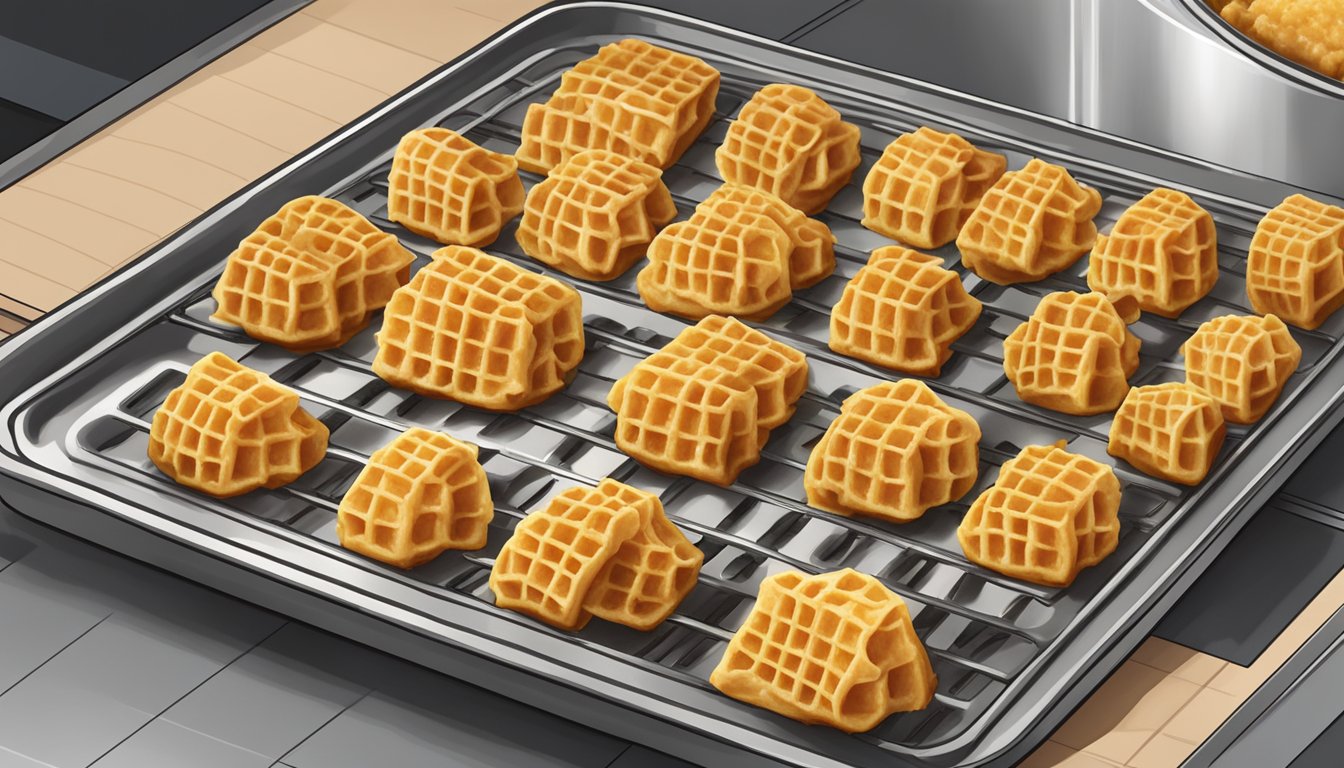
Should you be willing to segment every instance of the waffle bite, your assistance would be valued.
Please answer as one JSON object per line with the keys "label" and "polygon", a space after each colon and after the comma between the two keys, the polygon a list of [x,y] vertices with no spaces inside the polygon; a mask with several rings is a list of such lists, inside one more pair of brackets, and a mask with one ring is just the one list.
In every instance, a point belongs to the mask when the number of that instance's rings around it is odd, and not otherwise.
{"label": "waffle bite", "polygon": [[371,369],[389,383],[425,396],[446,398],[488,410],[512,411],[542,400],[564,386],[566,376],[579,364],[585,350],[579,293],[562,282],[523,269],[477,249],[451,245],[434,252],[432,262],[420,270],[410,282],[393,295],[377,338],[379,348]]}
{"label": "waffle bite", "polygon": [[1100,210],[1102,198],[1096,190],[1079,185],[1065,168],[1033,158],[1022,170],[1004,173],[983,197],[962,228],[956,240],[964,264],[982,278],[1001,285],[1035,281],[1067,268],[1093,247],[1097,232],[1092,220]]}
{"label": "waffle bite", "polygon": [[388,218],[419,234],[442,243],[482,247],[495,241],[504,224],[522,211],[524,193],[515,158],[487,150],[455,132],[441,127],[413,130],[403,136],[396,150],[388,179]]}
{"label": "waffle bite", "polygon": [[981,302],[968,294],[957,274],[942,267],[939,258],[897,246],[874,249],[867,264],[849,282],[831,313],[829,347],[838,353],[913,375],[937,377],[951,354],[950,345],[973,327],[982,310]]}
{"label": "waffle bite", "polygon": [[742,470],[757,463],[770,431],[786,422],[794,410],[794,405],[806,387],[807,367],[805,355],[729,317],[711,316],[686,329],[662,349],[648,357],[612,386],[607,403],[618,416],[614,439],[621,450],[646,465],[663,472],[689,476],[720,485],[730,485]]}
{"label": "waffle bite", "polygon": [[373,454],[341,501],[337,514],[337,533],[342,547],[405,570],[428,561],[447,550],[476,550],[485,545],[494,507],[486,475],[477,458],[477,448],[435,431],[412,427]]}
{"label": "waffle bite", "polygon": [[489,582],[498,606],[519,611],[564,630],[580,630],[593,615],[642,630],[650,629],[665,620],[695,584],[703,555],[667,520],[657,496],[607,478],[595,488],[571,487],[519,522],[511,538],[503,546],[492,569]]}
{"label": "waffle bite", "polygon": [[970,490],[978,475],[978,442],[982,434],[973,416],[945,404],[921,381],[907,379],[879,384],[857,392],[845,399],[840,412],[811,453],[803,480],[809,505],[844,515],[855,514],[902,522],[920,518],[929,508],[957,500]]}
{"label": "waffle bite", "polygon": [[863,227],[919,248],[938,248],[952,242],[984,194],[1006,170],[1005,156],[977,149],[958,134],[938,132],[926,126],[900,136],[887,146],[868,174],[863,184],[864,210]]}
{"label": "waffle bite", "polygon": [[263,487],[275,489],[291,482],[316,465],[325,455],[329,433],[327,427],[301,408],[298,394],[219,352],[212,352],[193,364],[182,384],[170,392],[152,419],[147,453],[153,464],[178,483],[217,498],[235,497]]}
{"label": "waffle bite", "polygon": [[1196,485],[1204,479],[1221,449],[1226,433],[1225,422],[1218,402],[1204,390],[1186,383],[1171,382],[1162,384],[1132,388],[1114,417],[1109,436],[1108,453],[1126,461],[1146,474],[1184,485]]}
{"label": "waffle bite", "polygon": [[997,481],[974,501],[957,530],[958,539],[968,560],[1005,575],[1048,586],[1068,586],[1082,568],[1100,563],[1118,545],[1120,485],[1111,467],[1064,450],[1064,440],[1052,446],[1029,446],[1002,465]]}
{"label": "waffle bite", "polygon": [[828,725],[849,733],[869,731],[893,713],[927,708],[938,684],[923,644],[915,633],[909,612],[903,600],[874,577],[848,569],[813,576],[790,570],[764,579],[753,610],[729,643],[720,662],[710,677],[710,683],[728,696],[805,723]]}
{"label": "waffle bite", "polygon": [[212,294],[218,307],[211,319],[240,326],[251,337],[302,352],[339,346],[368,325],[371,315],[386,304],[394,291],[406,281],[414,256],[391,234],[382,231],[342,202],[316,196],[307,196],[290,201],[243,240],[229,258]]}
{"label": "waffle bite", "polygon": [[834,237],[826,225],[799,212],[768,192],[737,184],[724,184],[701,203],[687,221],[675,223],[659,233],[648,249],[649,263],[638,275],[637,288],[650,309],[697,319],[713,314],[727,314],[749,319],[765,319],[789,301],[795,291],[812,286],[834,271]]}
{"label": "waffle bite", "polygon": [[560,85],[544,104],[530,104],[522,128],[522,142],[516,156],[521,168],[542,174],[584,149],[606,149],[665,169],[671,166],[697,138],[713,116],[720,78],[718,71],[698,58],[666,50],[641,40],[627,39],[601,47],[595,56],[580,62],[562,76]]}
{"label": "waffle bite", "polygon": [[1128,379],[1138,368],[1140,341],[1126,326],[1134,317],[1122,317],[1116,307],[1099,293],[1055,292],[1044,297],[1028,320],[1004,340],[1004,370],[1021,400],[1038,406],[1073,415],[1091,415],[1116,409],[1129,390]]}
{"label": "waffle bite", "polygon": [[677,210],[658,167],[605,150],[585,150],[556,166],[528,195],[523,217],[517,231],[517,241],[524,252],[541,262],[581,279],[604,281],[620,276],[641,257],[658,230],[675,218]]}
{"label": "waffle bite", "polygon": [[841,115],[810,89],[794,85],[772,84],[761,89],[744,105],[733,122],[715,156],[717,168],[725,181],[755,187],[772,193],[789,205],[810,215],[822,211],[834,195],[845,186],[860,163],[860,132],[857,127],[842,120]]}
{"label": "waffle bite", "polygon": [[1202,389],[1219,402],[1225,420],[1236,424],[1252,424],[1268,411],[1299,364],[1302,351],[1284,323],[1274,315],[1261,316],[1222,316],[1206,322],[1183,344],[1181,351],[1185,358],[1186,382]]}
{"label": "waffle bite", "polygon": [[1249,249],[1246,275],[1248,296],[1255,311],[1262,314],[1274,314],[1284,321],[1308,330],[1317,328],[1344,303],[1344,209],[1316,201],[1295,193],[1270,211],[1259,223]]}
{"label": "waffle bite", "polygon": [[1089,287],[1115,302],[1133,299],[1141,310],[1172,319],[1209,293],[1218,278],[1217,238],[1212,216],[1185,194],[1171,189],[1157,188],[1122,213],[1109,235],[1099,235],[1089,260],[1087,278]]}
{"label": "waffle bite", "polygon": [[583,599],[583,608],[593,616],[646,632],[662,623],[676,608],[696,584],[704,556],[668,518],[658,496],[608,479],[598,485],[600,491],[615,492],[641,511],[641,526],[606,563]]}

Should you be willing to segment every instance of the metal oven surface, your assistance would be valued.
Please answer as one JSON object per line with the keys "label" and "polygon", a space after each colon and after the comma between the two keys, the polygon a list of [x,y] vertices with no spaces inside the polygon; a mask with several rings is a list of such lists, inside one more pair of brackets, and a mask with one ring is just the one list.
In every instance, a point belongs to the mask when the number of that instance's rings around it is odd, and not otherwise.
{"label": "metal oven surface", "polygon": [[[957,131],[1019,167],[1033,154],[1065,165],[1106,198],[1098,223],[1103,232],[1126,207],[1159,183],[1188,190],[1218,221],[1222,271],[1215,292],[1175,322],[1147,315],[1132,328],[1144,340],[1136,385],[1180,378],[1179,344],[1206,318],[1247,310],[1242,273],[1245,250],[1257,220],[1291,189],[922,84],[899,79],[661,12],[606,2],[544,10],[415,86],[215,210],[136,263],[0,349],[0,460],[5,492],[24,513],[117,548],[119,527],[155,542],[133,553],[173,549],[160,563],[262,603],[277,602],[270,590],[298,592],[304,618],[321,623],[326,605],[357,617],[359,638],[457,674],[479,662],[476,680],[614,730],[697,760],[727,747],[743,760],[817,766],[1010,762],[1022,754],[1125,654],[1335,420],[1344,372],[1339,356],[1344,314],[1316,332],[1294,332],[1304,351],[1303,365],[1274,411],[1254,428],[1234,427],[1213,475],[1198,490],[1183,489],[1117,466],[1124,490],[1120,549],[1065,590],[1017,582],[966,563],[953,534],[966,505],[1022,445],[1065,439],[1073,451],[1105,461],[1109,417],[1072,418],[1022,404],[1001,372],[1001,341],[1049,290],[1084,290],[1085,261],[1041,283],[1003,288],[962,274],[986,311],[933,386],[949,403],[976,416],[983,431],[980,482],[967,498],[901,527],[822,513],[803,502],[801,466],[847,394],[893,374],[831,353],[826,344],[829,309],[872,248],[890,242],[859,226],[862,176],[890,139],[921,124]],[[546,98],[563,71],[607,41],[633,35],[702,57],[724,73],[716,120],[665,178],[684,215],[717,185],[712,155],[732,116],[754,90],[772,81],[807,84],[863,129],[864,164],[821,217],[837,235],[837,273],[758,326],[809,354],[812,380],[794,418],[770,437],[763,461],[727,490],[646,470],[615,449],[605,396],[610,383],[686,325],[647,310],[633,291],[635,269],[612,284],[575,283],[583,295],[588,351],[573,383],[545,402],[515,414],[492,414],[391,389],[369,371],[377,324],[337,350],[297,356],[212,323],[209,290],[233,245],[289,198],[314,192],[336,196],[402,238],[424,264],[435,245],[386,221],[385,180],[392,150],[402,132],[431,123],[451,127],[490,149],[512,153],[527,103]],[[794,723],[722,697],[706,681],[728,638],[749,611],[761,578],[783,569],[830,570],[848,566],[878,575],[906,600],[941,681],[934,703],[924,712],[894,715],[871,733],[854,736]],[[670,515],[707,554],[700,583],[672,619],[648,634],[596,622],[572,636],[495,608],[486,581],[492,557],[523,513],[566,486],[607,476],[659,492]],[[321,465],[288,487],[220,502],[188,492],[159,475],[144,455],[149,417],[193,361],[212,350],[223,351],[300,392],[306,408],[332,428],[331,450]],[[409,424],[436,428],[478,444],[498,508],[488,545],[481,552],[449,553],[406,574],[360,558],[335,544],[335,506],[369,454]],[[511,226],[489,251],[541,270],[516,248]],[[60,512],[53,498],[78,501],[78,512]],[[936,252],[960,271],[954,245]]]}

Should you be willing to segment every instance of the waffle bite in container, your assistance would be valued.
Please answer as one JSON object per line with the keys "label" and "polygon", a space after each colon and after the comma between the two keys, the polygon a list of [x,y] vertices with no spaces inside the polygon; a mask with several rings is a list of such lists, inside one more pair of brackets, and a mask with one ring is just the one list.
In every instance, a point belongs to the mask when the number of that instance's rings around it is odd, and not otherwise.
{"label": "waffle bite in container", "polygon": [[392,296],[377,338],[378,352],[372,364],[373,372],[391,384],[423,395],[449,399],[488,410],[511,411],[542,400],[560,389],[585,353],[580,296],[572,287],[552,278],[539,275],[477,249],[451,245],[433,253],[433,260]]}
{"label": "waffle bite in container", "polygon": [[864,205],[863,227],[919,248],[938,248],[953,241],[983,195],[1006,170],[1005,156],[978,149],[959,135],[939,132],[927,127],[921,127],[913,132],[900,135],[887,146],[866,177],[863,185]]}
{"label": "waffle bite in container", "polygon": [[805,723],[824,724],[849,733],[869,731],[893,713],[927,708],[938,685],[924,645],[916,634],[905,602],[876,578],[848,569],[809,576],[794,570],[769,576],[763,581],[753,610],[729,643],[720,662],[710,676],[711,684],[728,696]]}
{"label": "waffle bite in container", "polygon": [[1001,285],[1037,281],[1069,267],[1093,247],[1097,232],[1093,219],[1100,210],[1102,199],[1097,190],[1078,184],[1065,168],[1033,158],[1024,168],[1003,174],[984,196],[955,239],[964,264],[982,278]]}
{"label": "waffle bite in container", "polygon": [[842,120],[841,115],[810,89],[794,85],[772,84],[761,89],[739,110],[715,156],[717,168],[725,181],[755,187],[770,192],[791,206],[809,215],[822,211],[837,192],[846,185],[861,161],[859,128]]}
{"label": "waffle bite in container", "polygon": [[308,195],[289,202],[244,239],[229,257],[212,294],[218,306],[211,319],[240,326],[249,336],[299,352],[338,347],[367,326],[373,313],[382,308],[408,277],[413,256],[391,233],[383,232],[357,212],[337,200]]}
{"label": "waffle bite in container", "polygon": [[705,129],[713,115],[720,79],[719,72],[698,58],[664,49],[641,40],[627,39],[601,47],[594,56],[579,62],[562,76],[560,84],[545,103],[529,105],[523,124],[521,145],[516,155],[519,166],[531,172],[544,173],[585,149],[605,149],[663,168],[670,167]]}
{"label": "waffle bite in container", "polygon": [[179,484],[218,498],[237,496],[263,487],[275,489],[291,482],[320,462],[327,450],[328,428],[301,408],[298,394],[279,384],[265,374],[249,368],[219,352],[212,352],[193,364],[182,384],[170,392],[152,419],[148,447],[149,458],[162,471]]}
{"label": "waffle bite in container", "polygon": [[527,196],[523,218],[517,230],[517,242],[526,254],[573,277],[603,282],[620,276],[642,257],[655,234],[676,216],[677,209],[667,188],[662,181],[660,168],[607,150],[585,150],[556,166]]}

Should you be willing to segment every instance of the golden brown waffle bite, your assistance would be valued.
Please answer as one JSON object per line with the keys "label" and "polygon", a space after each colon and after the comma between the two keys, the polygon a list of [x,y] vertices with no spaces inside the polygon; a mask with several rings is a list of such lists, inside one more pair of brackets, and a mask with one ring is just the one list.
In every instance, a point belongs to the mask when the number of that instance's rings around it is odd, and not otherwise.
{"label": "golden brown waffle bite", "polygon": [[621,450],[646,465],[671,474],[685,475],[721,485],[731,484],[742,470],[757,463],[770,431],[786,422],[794,410],[794,405],[806,387],[807,367],[805,355],[729,317],[711,316],[686,329],[661,350],[648,357],[612,386],[607,403],[618,416],[614,439]]}
{"label": "golden brown waffle bite", "polygon": [[1138,368],[1140,341],[1127,327],[1127,321],[1105,297],[1098,293],[1055,292],[1044,297],[1028,320],[1020,325],[1004,342],[1004,370],[1023,401],[1071,415],[1090,415],[1116,409],[1129,390],[1128,379]]}
{"label": "golden brown waffle bite", "polygon": [[1022,170],[1004,173],[983,197],[962,228],[956,240],[964,264],[986,280],[1003,285],[1038,280],[1069,267],[1093,247],[1097,232],[1092,219],[1100,210],[1102,199],[1097,190],[1080,186],[1065,168],[1033,158]]}
{"label": "golden brown waffle bite", "polygon": [[592,615],[584,609],[584,601],[592,586],[609,561],[640,529],[648,512],[638,505],[649,503],[623,492],[624,486],[605,482],[597,488],[572,487],[554,497],[546,506],[531,513],[518,523],[511,538],[504,544],[492,568],[489,584],[499,607],[519,611],[561,629],[576,630],[585,625]]}
{"label": "golden brown waffle bite", "polygon": [[477,458],[477,448],[441,433],[412,427],[374,453],[340,503],[337,515],[337,531],[341,546],[368,557],[406,570],[428,561],[447,550],[474,550],[484,547],[493,513],[493,503],[486,475]]}
{"label": "golden brown waffle bite", "polygon": [[524,192],[514,157],[484,149],[454,131],[441,128],[429,128],[408,132],[399,143],[388,178],[388,217],[412,231],[443,243],[482,247],[494,242],[504,224],[523,210]]}
{"label": "golden brown waffle bite", "polygon": [[1172,319],[1210,292],[1218,277],[1217,241],[1213,218],[1185,193],[1158,187],[1121,214],[1109,235],[1099,235],[1089,261],[1087,279],[1089,287],[1115,301],[1133,299],[1142,310]]}
{"label": "golden brown waffle bite", "polygon": [[980,150],[957,134],[940,132],[921,126],[917,131],[900,135],[888,145],[867,176],[863,185],[864,205],[863,227],[916,247],[937,248],[953,241],[983,195],[1005,172],[1006,157]]}
{"label": "golden brown waffle bite", "polygon": [[615,279],[641,258],[657,231],[677,216],[676,208],[658,167],[605,150],[589,150],[579,153],[552,169],[548,177],[530,190],[517,235],[518,244],[528,255],[570,275],[589,280],[602,281]]}
{"label": "golden brown waffle bite", "polygon": [[805,723],[828,725],[849,733],[868,731],[893,713],[927,708],[937,687],[937,679],[903,600],[875,578],[848,568],[813,576],[790,570],[764,579],[752,612],[730,642],[709,682],[728,696]]}
{"label": "golden brown waffle bite", "polygon": [[960,498],[971,489],[978,475],[978,442],[982,433],[971,415],[947,405],[919,380],[905,379],[879,384],[857,392],[844,400],[841,411],[812,451],[806,469],[804,483],[809,505],[844,515],[855,514],[902,522],[920,518],[928,509]]}
{"label": "golden brown waffle bite", "polygon": [[787,204],[809,215],[822,211],[834,195],[845,186],[860,162],[860,132],[857,127],[842,120],[841,115],[810,89],[794,85],[771,84],[758,91],[742,108],[733,122],[715,156],[717,168],[725,181],[755,187],[774,194]]}
{"label": "golden brown waffle bite", "polygon": [[517,610],[561,629],[578,630],[593,616],[641,630],[651,630],[668,617],[696,583],[703,556],[667,518],[659,499],[650,493],[607,478],[595,488],[575,487],[566,490],[522,520],[501,550],[491,571],[490,586],[500,607]]}
{"label": "golden brown waffle bite", "polygon": [[606,563],[582,601],[584,610],[599,618],[643,631],[653,629],[669,616],[696,584],[704,556],[668,518],[658,496],[606,478],[598,487],[599,491],[614,494],[641,510],[641,526]]}
{"label": "golden brown waffle bite", "polygon": [[300,352],[339,346],[367,325],[372,313],[384,306],[396,289],[406,282],[414,256],[391,234],[381,231],[360,214],[336,200],[311,195],[290,201],[243,240],[229,258],[212,294],[218,305],[212,319],[241,326],[249,336]]}
{"label": "golden brown waffle bite", "polygon": [[724,184],[701,203],[687,221],[675,223],[659,233],[648,249],[649,265],[639,273],[636,286],[649,308],[697,319],[713,314],[733,315],[747,319],[765,319],[789,301],[795,290],[813,285],[834,272],[834,237],[824,223],[807,217],[769,193],[737,184]]}
{"label": "golden brown waffle bite", "polygon": [[1344,303],[1344,209],[1316,201],[1295,193],[1266,214],[1258,226],[1249,248],[1246,279],[1249,299],[1256,312],[1275,315],[1287,322],[1309,330],[1317,328]]}
{"label": "golden brown waffle bite", "polygon": [[1225,421],[1241,424],[1255,423],[1268,411],[1299,364],[1302,351],[1284,323],[1274,315],[1262,316],[1222,316],[1206,322],[1183,344],[1181,351],[1185,358],[1186,382],[1204,390],[1219,402]]}
{"label": "golden brown waffle bite", "polygon": [[831,314],[829,346],[838,353],[913,375],[937,377],[951,354],[950,345],[973,327],[982,310],[981,302],[968,294],[957,274],[942,267],[939,258],[897,246],[874,249],[867,264],[850,280]]}
{"label": "golden brown waffle bite", "polygon": [[1120,486],[1111,467],[1064,450],[1064,441],[1052,446],[1029,446],[1004,464],[994,485],[983,492],[969,508],[956,534],[968,560],[1005,575],[1048,586],[1068,586],[1082,568],[1100,563],[1118,545]]}
{"label": "golden brown waffle bite", "polygon": [[371,369],[393,385],[428,396],[446,398],[485,409],[511,411],[542,400],[564,386],[566,376],[577,366],[585,352],[580,297],[572,287],[472,248],[451,245],[435,252],[431,263],[420,270],[409,284],[397,291],[388,305],[381,331],[376,335],[379,348]]}
{"label": "golden brown waffle bite", "polygon": [[1217,456],[1226,435],[1225,422],[1218,402],[1204,390],[1186,383],[1171,382],[1162,384],[1132,388],[1115,415],[1109,435],[1108,453],[1126,461],[1144,473],[1184,485],[1196,485],[1204,479]]}
{"label": "golden brown waffle bite", "polygon": [[327,427],[301,408],[298,394],[276,383],[269,376],[245,367],[222,353],[212,352],[193,364],[183,384],[171,391],[152,419],[147,455],[159,469],[180,484],[219,498],[236,496],[261,488],[277,488],[291,482],[316,465],[325,455],[329,433]]}
{"label": "golden brown waffle bite", "polygon": [[542,174],[584,149],[606,149],[663,168],[670,167],[697,138],[713,116],[720,78],[718,71],[698,58],[666,50],[641,40],[627,39],[601,47],[595,56],[582,61],[563,75],[559,87],[544,104],[530,104],[525,117],[517,157],[520,167]]}

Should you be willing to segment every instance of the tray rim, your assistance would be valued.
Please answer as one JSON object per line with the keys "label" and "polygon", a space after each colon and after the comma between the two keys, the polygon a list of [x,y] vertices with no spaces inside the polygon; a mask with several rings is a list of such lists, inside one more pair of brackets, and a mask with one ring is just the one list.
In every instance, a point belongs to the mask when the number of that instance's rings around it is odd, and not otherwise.
{"label": "tray rim", "polygon": [[[1174,158],[1188,165],[1216,170],[1223,174],[1244,175],[1240,172],[1069,123],[1065,121],[968,95],[960,92],[793,47],[711,23],[669,12],[621,2],[600,1],[551,5],[533,12],[454,61],[437,69],[418,82],[288,161],[274,171],[253,182],[91,289],[61,306],[0,347],[0,364],[17,354],[19,350],[59,331],[60,325],[78,318],[81,309],[97,298],[103,297],[132,281],[137,274],[172,254],[176,247],[216,224],[253,195],[274,185],[299,168],[314,160],[433,86],[472,64],[526,28],[554,16],[589,9],[610,9],[663,18],[685,26],[698,27],[709,33],[731,37],[750,45],[771,47],[784,55],[814,59],[833,68],[854,69],[875,78],[918,90],[923,90],[994,112],[1016,114],[1036,123],[1053,123],[1068,133],[1111,144],[1121,144],[1150,156]],[[136,508],[100,490],[24,462],[22,456],[11,455],[0,434],[0,473],[9,475],[28,485],[46,490],[80,505],[91,506],[96,503],[114,514],[119,510],[124,521],[151,528],[182,528],[179,537],[185,541],[200,540],[198,533],[163,517],[149,520]],[[1274,461],[1266,465],[1215,521],[1218,525],[1205,531],[1200,543],[1207,549],[1214,534],[1224,531],[1232,510],[1247,508],[1256,488],[1264,489],[1271,484],[1255,482],[1274,470],[1282,470],[1285,465],[1284,454],[1302,453],[1311,433],[1320,433],[1322,424],[1339,420],[1337,406],[1343,394],[1337,389],[1323,410],[1331,415],[1326,420],[1309,421],[1273,455]],[[57,370],[26,388],[24,395],[2,405],[0,416],[12,428],[12,421],[34,395],[45,391],[58,381],[61,373],[103,353],[103,348],[80,352],[72,359],[56,364]],[[905,753],[917,757],[935,757],[997,726],[998,719],[987,724],[977,723],[949,741],[927,749],[912,749]],[[188,289],[178,286],[137,316],[137,320],[158,314],[154,309],[177,302]],[[981,749],[980,757],[989,761],[1025,738],[1030,727],[1020,724],[1007,744],[996,744],[994,753],[986,754]],[[1056,689],[1053,696],[1035,707],[1045,710],[1061,706],[1060,692]],[[208,546],[191,545],[193,549],[216,556],[221,540],[211,539]],[[1243,209],[1254,209],[1256,205],[1234,197],[1225,197],[1222,202]],[[1135,605],[1121,617],[1129,619],[1135,612],[1153,612],[1155,603]],[[1168,572],[1149,593],[1161,587],[1169,591],[1175,584]],[[116,336],[123,337],[142,326],[128,323],[115,331]],[[717,734],[722,742],[749,749],[748,745],[727,735]],[[1336,362],[1341,345],[1337,345],[1321,363]],[[812,761],[823,757],[808,750],[809,764],[834,764]],[[1196,563],[1191,559],[1179,564],[1181,571],[1188,571]],[[618,697],[628,697],[637,691],[622,687]],[[460,649],[474,654],[476,650],[469,644],[458,644]],[[761,732],[743,728],[750,737],[761,737]],[[454,626],[440,621],[437,626],[456,631]],[[384,608],[397,606],[384,600],[379,601]],[[773,746],[791,746],[774,738]],[[869,103],[885,101],[877,97],[867,97]],[[1005,705],[999,720],[1013,707]],[[604,29],[594,34],[618,34]],[[1058,148],[1056,153],[1067,154],[1070,149]],[[1103,656],[1099,652],[1092,660],[1095,664]],[[711,721],[721,726],[725,724],[720,719]],[[604,695],[594,690],[590,695]],[[1183,521],[1173,521],[1173,527]]]}

